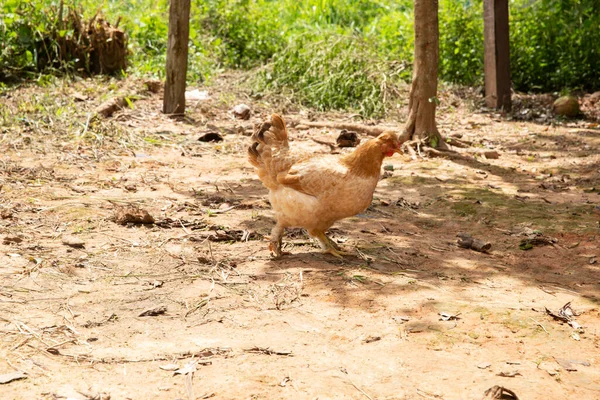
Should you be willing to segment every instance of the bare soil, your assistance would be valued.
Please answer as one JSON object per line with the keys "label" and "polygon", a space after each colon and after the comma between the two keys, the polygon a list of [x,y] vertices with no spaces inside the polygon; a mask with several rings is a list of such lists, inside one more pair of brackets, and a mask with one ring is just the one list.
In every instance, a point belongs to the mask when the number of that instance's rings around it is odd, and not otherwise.
{"label": "bare soil", "polygon": [[[553,118],[525,121],[479,109],[477,101],[450,90],[442,92],[437,121],[443,136],[458,136],[481,150],[497,150],[499,159],[468,156],[458,160],[396,156],[389,159],[371,207],[362,214],[339,222],[330,233],[343,249],[355,253],[342,261],[320,252],[302,230],[290,230],[284,240],[290,255],[280,260],[271,259],[265,238],[274,222],[264,188],[245,158],[252,127],[276,110],[291,120],[349,121],[350,115],[316,113],[286,104],[253,99],[231,85],[217,84],[207,89],[210,99],[191,101],[185,119],[171,119],[161,114],[161,95],[145,91],[143,82],[131,79],[120,81],[88,80],[12,89],[0,94],[0,277],[0,398],[9,399],[481,399],[494,384],[511,390],[522,399],[600,399],[600,212],[600,128],[591,120],[560,121]],[[331,148],[314,140],[335,142],[338,130],[291,128],[292,144],[328,154]],[[132,106],[106,118],[93,115],[94,108],[109,98],[124,94]],[[457,234],[463,232],[493,245],[487,254],[457,246]],[[131,205],[147,211],[155,223],[141,224],[120,219]],[[545,309],[557,313],[568,301],[577,314],[572,324],[553,319]],[[253,108],[250,121],[236,120],[229,111],[240,102]],[[225,140],[217,143],[197,141],[206,132],[219,132]],[[2,374],[23,372],[26,377],[3,384]],[[401,129],[401,122],[377,121]]]}

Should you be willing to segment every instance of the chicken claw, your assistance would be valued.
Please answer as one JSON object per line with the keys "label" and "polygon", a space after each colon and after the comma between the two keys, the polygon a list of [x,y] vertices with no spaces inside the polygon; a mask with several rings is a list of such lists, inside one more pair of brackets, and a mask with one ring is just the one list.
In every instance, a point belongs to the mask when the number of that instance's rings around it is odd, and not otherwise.
{"label": "chicken claw", "polygon": [[324,254],[330,254],[341,260],[343,259],[343,256],[349,256],[353,255],[353,253],[337,250],[333,248],[329,248],[323,251]]}
{"label": "chicken claw", "polygon": [[338,245],[332,240],[323,232],[319,231],[313,231],[308,233],[319,241],[323,249],[323,252],[330,254],[340,259],[343,259],[343,256],[349,256],[354,254],[348,252],[342,251]]}
{"label": "chicken claw", "polygon": [[273,255],[273,259],[278,259],[282,257],[283,255],[287,255],[291,254],[290,252],[286,252],[281,250],[282,246],[282,241],[280,237],[279,241],[271,241],[269,244],[269,249]]}

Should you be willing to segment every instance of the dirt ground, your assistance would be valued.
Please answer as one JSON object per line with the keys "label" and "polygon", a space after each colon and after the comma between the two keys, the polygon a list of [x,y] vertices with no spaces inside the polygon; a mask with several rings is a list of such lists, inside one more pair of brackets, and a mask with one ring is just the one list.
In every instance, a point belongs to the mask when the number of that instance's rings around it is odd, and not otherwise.
{"label": "dirt ground", "polygon": [[[387,160],[372,206],[360,215],[338,222],[330,232],[343,249],[355,253],[341,261],[321,253],[301,229],[289,231],[284,239],[289,256],[273,261],[264,238],[274,225],[266,191],[245,158],[252,127],[276,110],[289,120],[349,121],[350,115],[317,113],[280,102],[274,105],[227,86],[208,87],[208,99],[190,101],[186,119],[171,119],[161,114],[161,94],[146,91],[142,82],[131,79],[116,81],[96,79],[11,89],[0,94],[0,398],[12,399],[482,399],[486,390],[498,384],[512,391],[521,399],[600,399],[600,212],[600,129],[594,120],[561,121],[537,111],[537,118],[516,118],[531,112],[525,97],[516,100],[516,111],[508,117],[480,109],[476,100],[449,89],[441,94],[438,121],[442,135],[459,137],[477,149],[498,151],[499,159],[469,156],[455,160],[397,155]],[[290,129],[294,145],[329,154],[330,148],[311,139],[335,142],[337,129]],[[150,212],[155,224],[118,224],[114,218],[119,209],[132,203]],[[94,116],[93,110],[103,101],[120,94],[128,95],[130,106],[108,118]],[[492,245],[486,254],[457,246],[457,234],[465,232]],[[253,108],[250,121],[234,120],[229,110],[241,102]],[[554,320],[545,308],[556,314],[568,302],[576,315]],[[197,141],[206,132],[219,132],[225,140],[217,143]]]}

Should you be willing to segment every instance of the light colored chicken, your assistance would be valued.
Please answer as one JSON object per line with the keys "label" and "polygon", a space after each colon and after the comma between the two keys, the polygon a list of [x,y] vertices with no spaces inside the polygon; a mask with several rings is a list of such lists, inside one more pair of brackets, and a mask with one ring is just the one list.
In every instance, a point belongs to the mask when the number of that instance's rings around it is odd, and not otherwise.
{"label": "light colored chicken", "polygon": [[248,151],[250,163],[256,167],[259,178],[269,190],[269,197],[277,222],[271,233],[270,242],[270,250],[277,258],[282,255],[282,236],[286,227],[300,227],[305,229],[310,236],[318,240],[324,251],[338,257],[348,254],[342,251],[325,233],[336,221],[360,213],[371,204],[375,188],[379,180],[381,167],[384,157],[389,157],[400,150],[400,143],[396,134],[392,132],[386,132],[362,144],[349,154],[341,156],[297,152],[289,147],[288,134],[285,122],[280,116],[273,114],[270,123],[266,122],[252,136],[253,142]]}

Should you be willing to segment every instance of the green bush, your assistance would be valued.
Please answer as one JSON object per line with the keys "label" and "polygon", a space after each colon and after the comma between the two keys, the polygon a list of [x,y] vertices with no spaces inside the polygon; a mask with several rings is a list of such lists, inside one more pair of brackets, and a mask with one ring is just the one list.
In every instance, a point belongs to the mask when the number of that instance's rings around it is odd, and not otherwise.
{"label": "green bush", "polygon": [[558,91],[565,88],[574,89],[599,90],[600,84],[600,0],[539,0],[533,3],[527,0],[518,0],[511,4],[511,72],[514,88],[523,91]]}
{"label": "green bush", "polygon": [[[6,0],[0,9],[0,79],[5,79],[31,73],[36,71],[44,58],[52,58],[51,54],[57,54],[56,49],[58,45],[55,39],[59,37],[68,38],[72,36],[73,32],[67,28],[62,29],[56,24],[58,8],[57,4],[50,4],[48,8],[42,9],[39,1],[27,2],[16,0]],[[51,59],[42,64],[54,66],[61,60]]]}
{"label": "green bush", "polygon": [[484,51],[483,28],[483,5],[482,0],[441,0],[439,14],[440,38],[440,52],[439,73],[442,80],[449,82],[471,85],[483,84],[483,57]]}
{"label": "green bush", "polygon": [[279,1],[280,16],[281,14],[287,24],[297,24],[303,26],[317,26],[322,28],[326,26],[335,26],[346,28],[356,29],[357,32],[362,31],[364,27],[369,25],[372,20],[393,11],[398,6],[396,1],[384,0],[307,0],[303,1],[291,0]]}
{"label": "green bush", "polygon": [[215,49],[220,63],[228,67],[247,69],[258,65],[270,59],[275,52],[280,50],[285,42],[282,35],[284,31],[275,7],[270,7],[274,2],[264,1],[236,0],[204,0],[198,10],[200,14],[198,18],[201,27]]}
{"label": "green bush", "polygon": [[[400,6],[397,10],[377,16],[371,22],[365,29],[366,35],[372,43],[376,45],[381,57],[387,60],[395,60],[399,62],[403,62],[409,67],[413,60],[414,37],[413,16],[412,5],[408,1],[404,6]],[[403,78],[410,81],[411,75],[411,71],[408,67],[403,74]]]}
{"label": "green bush", "polygon": [[365,116],[382,115],[385,110],[386,98],[392,94],[399,79],[402,66],[385,60],[380,57],[372,43],[357,35],[348,34],[344,35],[334,32],[322,33],[299,35],[284,50],[274,55],[273,62],[261,73],[258,86],[259,90],[282,90],[291,92],[296,99],[308,106],[321,110],[350,108],[356,110]]}

